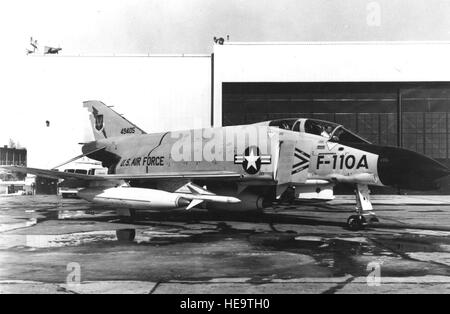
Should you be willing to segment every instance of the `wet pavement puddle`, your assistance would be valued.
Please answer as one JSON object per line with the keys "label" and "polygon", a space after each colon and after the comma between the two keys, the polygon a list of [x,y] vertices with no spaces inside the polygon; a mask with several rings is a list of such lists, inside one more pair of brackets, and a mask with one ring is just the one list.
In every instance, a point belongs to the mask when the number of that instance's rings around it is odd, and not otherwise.
{"label": "wet pavement puddle", "polygon": [[[54,254],[61,255],[60,259],[78,257],[85,264],[110,269],[110,276],[123,280],[139,278],[139,274],[145,274],[145,278],[153,280],[203,280],[217,277],[250,278],[256,282],[279,279],[287,280],[307,276],[331,278],[350,276],[367,276],[368,264],[375,261],[381,265],[384,276],[450,276],[450,235],[448,231],[402,228],[372,228],[359,232],[350,232],[343,227],[340,216],[334,220],[327,220],[309,207],[304,211],[271,214],[252,217],[234,215],[215,215],[203,212],[193,212],[154,213],[143,215],[132,221],[118,217],[109,210],[98,210],[78,201],[60,204],[49,201],[41,205],[37,200],[25,207],[17,200],[12,203],[0,205],[0,267],[5,278],[15,279],[16,268],[37,269],[36,277],[52,276],[42,265],[48,264],[55,266]],[[133,242],[117,241],[116,229],[124,228],[136,228],[136,236]],[[105,276],[99,268],[96,273],[92,270],[91,276]],[[110,259],[123,266],[119,269],[110,265]],[[385,220],[402,219],[393,214]],[[15,265],[8,260],[20,262],[22,266]],[[415,210],[411,210],[409,215],[418,215]],[[435,214],[440,214],[435,209],[429,208]],[[29,255],[30,261],[22,260]],[[38,265],[32,258],[38,258]]]}

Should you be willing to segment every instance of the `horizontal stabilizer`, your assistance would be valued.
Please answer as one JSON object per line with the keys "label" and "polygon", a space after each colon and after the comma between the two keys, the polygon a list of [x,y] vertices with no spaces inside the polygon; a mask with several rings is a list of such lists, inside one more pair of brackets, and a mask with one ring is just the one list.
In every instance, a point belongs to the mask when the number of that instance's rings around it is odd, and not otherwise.
{"label": "horizontal stabilizer", "polygon": [[93,150],[87,152],[72,158],[70,160],[66,161],[65,162],[54,167],[51,169],[55,169],[63,166],[69,163],[96,152],[101,150],[105,148],[105,146],[102,147],[98,148],[97,148]]}

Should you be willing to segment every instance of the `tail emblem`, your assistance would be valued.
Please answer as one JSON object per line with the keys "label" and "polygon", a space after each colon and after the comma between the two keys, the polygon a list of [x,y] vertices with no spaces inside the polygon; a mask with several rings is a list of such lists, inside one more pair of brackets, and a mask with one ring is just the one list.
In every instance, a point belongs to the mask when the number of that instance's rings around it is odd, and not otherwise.
{"label": "tail emblem", "polygon": [[99,115],[98,112],[98,111],[95,107],[91,107],[93,108],[93,113],[95,121],[95,127],[97,131],[101,131],[102,130],[104,126],[103,119],[103,115]]}
{"label": "tail emblem", "polygon": [[94,116],[95,124],[95,129],[100,132],[101,130],[104,137],[107,138],[106,132],[104,128],[104,122],[103,115],[99,114],[98,110],[94,107],[92,105],[92,112]]}

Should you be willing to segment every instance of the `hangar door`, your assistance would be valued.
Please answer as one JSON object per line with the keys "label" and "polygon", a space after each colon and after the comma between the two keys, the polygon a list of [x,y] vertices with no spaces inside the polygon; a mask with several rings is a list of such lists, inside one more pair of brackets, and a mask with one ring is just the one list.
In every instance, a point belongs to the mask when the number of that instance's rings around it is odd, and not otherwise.
{"label": "hangar door", "polygon": [[252,123],[267,120],[291,117],[308,117],[332,121],[343,125],[375,144],[399,146],[423,153],[450,166],[450,135],[449,131],[450,115],[450,83],[442,82],[384,83],[222,83],[222,120],[224,126],[231,125]]}

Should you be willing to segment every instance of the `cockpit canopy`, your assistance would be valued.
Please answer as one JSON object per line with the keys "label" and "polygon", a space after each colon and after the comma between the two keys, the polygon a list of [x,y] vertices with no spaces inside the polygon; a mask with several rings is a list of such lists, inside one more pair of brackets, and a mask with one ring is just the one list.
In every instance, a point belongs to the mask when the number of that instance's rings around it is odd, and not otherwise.
{"label": "cockpit canopy", "polygon": [[333,142],[362,143],[369,143],[368,141],[346,129],[341,125],[334,123],[326,121],[314,119],[300,118],[302,119],[292,118],[287,119],[273,120],[269,122],[269,126],[276,127],[297,132],[301,132],[318,135],[328,139]]}

